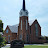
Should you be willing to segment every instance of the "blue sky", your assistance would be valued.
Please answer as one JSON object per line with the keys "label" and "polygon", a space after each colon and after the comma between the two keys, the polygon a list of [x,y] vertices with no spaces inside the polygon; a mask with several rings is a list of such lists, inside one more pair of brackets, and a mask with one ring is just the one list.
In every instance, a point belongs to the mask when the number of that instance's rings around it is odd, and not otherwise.
{"label": "blue sky", "polygon": [[[41,27],[41,34],[44,36],[48,36],[48,0],[26,0],[26,9],[28,10],[29,14],[29,20],[32,20],[37,19]],[[1,18],[0,19],[3,21],[4,25],[4,29],[5,29],[7,25],[14,25],[19,23],[19,13],[22,8],[22,0],[0,0],[0,16]]]}

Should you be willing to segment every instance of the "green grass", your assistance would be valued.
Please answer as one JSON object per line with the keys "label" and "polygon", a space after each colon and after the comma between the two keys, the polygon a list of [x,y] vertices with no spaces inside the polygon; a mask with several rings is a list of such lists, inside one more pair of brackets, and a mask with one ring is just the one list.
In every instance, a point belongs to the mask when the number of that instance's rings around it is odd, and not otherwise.
{"label": "green grass", "polygon": [[30,45],[28,46],[23,47],[26,48],[48,48],[48,46],[40,46],[34,45]]}
{"label": "green grass", "polygon": [[[24,48],[48,48],[48,46],[44,46],[34,45],[26,45],[28,46],[24,46]],[[8,47],[6,48],[11,48],[9,47]]]}

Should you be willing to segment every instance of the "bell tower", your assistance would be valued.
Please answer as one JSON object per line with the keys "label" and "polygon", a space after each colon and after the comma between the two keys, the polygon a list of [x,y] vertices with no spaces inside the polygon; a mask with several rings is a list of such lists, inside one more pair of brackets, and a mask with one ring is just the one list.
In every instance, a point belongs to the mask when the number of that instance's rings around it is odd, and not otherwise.
{"label": "bell tower", "polygon": [[20,11],[20,17],[25,16],[29,17],[28,16],[28,11],[26,9],[25,4],[25,0],[23,0],[23,5],[21,10]]}
{"label": "bell tower", "polygon": [[21,9],[19,14],[20,14],[19,22],[19,26],[18,30],[19,28],[18,32],[18,36],[19,40],[23,40],[27,42],[28,40],[29,42],[29,36],[28,38],[29,34],[28,36],[29,32],[28,25],[29,27],[28,18],[28,11],[26,9],[25,4],[25,0],[23,0],[23,4],[22,9]]}

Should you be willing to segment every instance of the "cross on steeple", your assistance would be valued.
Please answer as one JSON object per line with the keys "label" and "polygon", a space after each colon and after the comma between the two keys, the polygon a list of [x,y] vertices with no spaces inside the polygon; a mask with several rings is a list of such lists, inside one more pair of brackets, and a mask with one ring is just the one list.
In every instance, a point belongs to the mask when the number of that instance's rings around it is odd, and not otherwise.
{"label": "cross on steeple", "polygon": [[25,12],[25,0],[23,0],[23,9]]}

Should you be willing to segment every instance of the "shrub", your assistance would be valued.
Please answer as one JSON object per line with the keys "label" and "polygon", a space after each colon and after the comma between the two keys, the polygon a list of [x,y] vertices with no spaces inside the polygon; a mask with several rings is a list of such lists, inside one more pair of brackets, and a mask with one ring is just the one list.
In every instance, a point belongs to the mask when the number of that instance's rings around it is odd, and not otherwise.
{"label": "shrub", "polygon": [[7,45],[5,44],[6,42],[5,38],[0,35],[0,47],[3,46]]}

